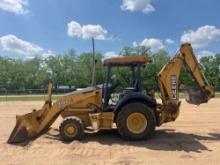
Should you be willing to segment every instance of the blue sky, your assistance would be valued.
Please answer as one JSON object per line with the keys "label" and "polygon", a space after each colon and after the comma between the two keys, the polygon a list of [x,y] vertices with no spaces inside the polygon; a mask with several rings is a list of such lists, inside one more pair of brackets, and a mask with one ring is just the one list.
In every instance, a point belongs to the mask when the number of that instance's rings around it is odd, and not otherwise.
{"label": "blue sky", "polygon": [[168,50],[170,54],[174,53],[181,43],[186,41],[191,42],[197,54],[202,55],[206,54],[210,55],[220,52],[220,16],[219,12],[220,0],[186,0],[182,1],[174,0],[89,0],[65,0],[61,1],[47,0],[0,0],[0,54],[6,56],[18,58],[33,58],[36,53],[45,57],[51,54],[61,54],[73,48],[79,53],[86,51],[91,51],[91,37],[96,37],[96,50],[109,56],[116,54],[125,46],[135,46],[137,45],[150,46],[154,52],[162,48]]}

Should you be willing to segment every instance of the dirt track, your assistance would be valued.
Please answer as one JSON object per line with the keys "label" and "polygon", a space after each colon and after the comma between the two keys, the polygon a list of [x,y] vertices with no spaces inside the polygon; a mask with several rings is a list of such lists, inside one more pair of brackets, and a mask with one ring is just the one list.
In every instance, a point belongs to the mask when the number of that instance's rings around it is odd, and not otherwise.
{"label": "dirt track", "polygon": [[119,164],[123,165],[136,164],[167,164],[172,165],[187,164],[189,165],[194,164],[198,165],[205,164],[220,164],[220,99],[214,99],[207,104],[197,107],[183,102],[181,108],[181,113],[176,122],[167,124],[157,129],[154,138],[147,141],[137,142],[129,142],[121,139],[116,130],[106,131],[95,134],[85,134],[83,141],[75,141],[69,144],[62,143],[59,139],[59,134],[57,129],[62,119],[59,118],[54,124],[49,132],[25,146],[17,146],[6,144],[7,139],[15,124],[15,115],[30,112],[31,109],[38,108],[42,105],[42,102],[0,102],[0,164],[11,164],[15,165],[26,164],[28,165],[33,164],[39,165],[50,164],[83,164],[87,165],[92,164]]}

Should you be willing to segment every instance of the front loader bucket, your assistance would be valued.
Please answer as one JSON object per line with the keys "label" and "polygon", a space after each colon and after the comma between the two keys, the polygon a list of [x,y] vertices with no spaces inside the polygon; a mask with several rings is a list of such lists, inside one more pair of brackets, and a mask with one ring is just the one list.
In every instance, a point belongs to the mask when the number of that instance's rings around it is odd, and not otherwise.
{"label": "front loader bucket", "polygon": [[12,144],[13,143],[18,143],[27,142],[32,139],[37,137],[47,130],[49,129],[49,128],[57,118],[61,112],[59,108],[55,105],[56,106],[51,107],[50,103],[46,102],[42,108],[43,109],[38,110],[34,110],[32,113],[28,113],[24,115],[16,117],[16,123],[15,127],[12,132],[8,140],[8,143]]}
{"label": "front loader bucket", "polygon": [[13,143],[20,143],[28,141],[32,138],[36,136],[37,134],[37,132],[36,132],[39,125],[37,119],[33,117],[35,116],[32,114],[36,113],[34,112],[21,116],[17,116],[16,119],[16,124],[8,140],[8,143],[12,144]]}
{"label": "front loader bucket", "polygon": [[193,89],[189,89],[185,91],[185,93],[184,91],[185,99],[188,103],[198,105],[203,103],[207,103],[208,101],[208,99],[205,93],[201,91],[194,91]]}
{"label": "front loader bucket", "polygon": [[8,143],[12,144],[13,143],[18,143],[27,141],[28,137],[28,133],[26,128],[21,126],[20,124],[16,124],[16,125],[11,134],[8,140]]}
{"label": "front loader bucket", "polygon": [[10,136],[9,135],[8,143],[12,144],[13,143],[18,143],[27,142],[32,139],[37,137],[43,132],[49,128],[60,114],[62,109],[60,109],[58,104],[52,106],[51,96],[52,92],[52,84],[50,83],[48,87],[48,100],[45,101],[45,103],[41,109],[37,110],[33,110],[33,112],[32,113],[28,113],[24,115],[16,117],[16,124]]}

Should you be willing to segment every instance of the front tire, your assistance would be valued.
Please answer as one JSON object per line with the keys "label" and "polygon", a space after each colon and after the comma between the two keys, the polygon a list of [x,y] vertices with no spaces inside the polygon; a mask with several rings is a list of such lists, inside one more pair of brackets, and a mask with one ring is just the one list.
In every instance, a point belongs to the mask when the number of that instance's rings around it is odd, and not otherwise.
{"label": "front tire", "polygon": [[61,139],[66,142],[70,142],[74,140],[80,140],[82,137],[84,132],[84,128],[81,120],[76,118],[67,118],[65,119],[64,119],[62,123],[60,125],[59,130]]}
{"label": "front tire", "polygon": [[155,130],[155,124],[154,115],[151,109],[146,105],[142,103],[134,102],[133,103],[129,103],[122,107],[117,116],[116,121],[117,127],[119,132],[122,137],[128,140],[143,140],[152,137],[153,134]]}

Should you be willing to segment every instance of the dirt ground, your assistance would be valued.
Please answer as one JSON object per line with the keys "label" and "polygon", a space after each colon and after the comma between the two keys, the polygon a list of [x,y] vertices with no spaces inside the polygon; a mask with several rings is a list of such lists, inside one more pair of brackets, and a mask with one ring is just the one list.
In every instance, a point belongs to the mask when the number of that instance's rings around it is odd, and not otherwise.
{"label": "dirt ground", "polygon": [[148,141],[134,142],[123,141],[116,130],[105,131],[94,134],[85,134],[83,141],[76,141],[66,144],[59,140],[58,126],[62,119],[60,118],[55,122],[49,132],[43,135],[34,141],[25,146],[8,145],[6,142],[15,124],[15,114],[23,114],[31,111],[31,109],[41,107],[42,102],[0,102],[0,164],[4,165],[9,164],[15,165],[28,164],[26,165],[34,164],[38,165],[51,164],[83,164],[87,165],[106,164],[118,164],[122,165],[137,164],[164,164],[174,165],[179,164],[187,164],[189,165],[194,164],[199,165],[206,164],[220,164],[220,99],[213,99],[207,104],[196,106],[182,102],[180,117],[174,122],[166,124],[158,128],[157,129],[154,137]]}

